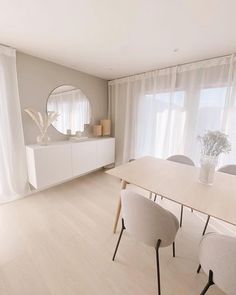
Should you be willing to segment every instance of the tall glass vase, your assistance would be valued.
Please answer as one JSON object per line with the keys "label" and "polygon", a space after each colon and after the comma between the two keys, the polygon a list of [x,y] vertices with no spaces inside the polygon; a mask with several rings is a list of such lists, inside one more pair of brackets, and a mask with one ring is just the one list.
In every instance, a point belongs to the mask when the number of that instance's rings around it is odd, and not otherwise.
{"label": "tall glass vase", "polygon": [[50,137],[46,134],[48,133],[44,133],[37,136],[37,143],[40,145],[45,146],[49,144],[50,140]]}
{"label": "tall glass vase", "polygon": [[200,164],[199,181],[204,184],[211,185],[212,185],[214,180],[215,170],[217,165],[218,159],[217,157],[207,156],[204,155],[201,157]]}

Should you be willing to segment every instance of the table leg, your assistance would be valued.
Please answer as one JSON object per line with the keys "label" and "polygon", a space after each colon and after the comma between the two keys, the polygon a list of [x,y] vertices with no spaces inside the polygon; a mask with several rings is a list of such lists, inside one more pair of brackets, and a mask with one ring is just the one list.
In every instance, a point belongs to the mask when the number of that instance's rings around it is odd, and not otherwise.
{"label": "table leg", "polygon": [[[121,209],[121,199],[119,196],[119,200],[117,208],[115,220],[114,224],[113,233],[116,233],[117,226],[120,215]],[[121,190],[126,188],[126,183],[127,185],[126,181],[122,180],[121,185]]]}

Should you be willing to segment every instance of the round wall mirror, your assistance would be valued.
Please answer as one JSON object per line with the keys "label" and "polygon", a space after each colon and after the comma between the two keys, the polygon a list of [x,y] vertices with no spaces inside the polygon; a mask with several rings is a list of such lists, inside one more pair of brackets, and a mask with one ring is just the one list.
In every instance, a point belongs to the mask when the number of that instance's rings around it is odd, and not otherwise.
{"label": "round wall mirror", "polygon": [[90,102],[82,91],[76,87],[68,85],[64,85],[58,87],[53,90],[49,96],[47,103],[47,112],[51,111],[55,111],[59,113],[58,119],[52,125],[60,132],[64,134],[70,135],[74,135],[78,132],[83,132],[86,124],[90,124],[91,118],[91,109]]}

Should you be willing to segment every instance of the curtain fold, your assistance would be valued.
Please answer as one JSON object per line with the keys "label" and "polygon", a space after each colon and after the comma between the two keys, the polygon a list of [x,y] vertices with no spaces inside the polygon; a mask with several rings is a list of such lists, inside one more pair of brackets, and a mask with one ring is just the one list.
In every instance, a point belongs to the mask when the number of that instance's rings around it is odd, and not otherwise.
{"label": "curtain fold", "polygon": [[16,66],[16,53],[14,49],[2,46],[0,46],[0,203],[4,203],[24,196],[28,192],[27,171],[25,149],[22,124],[20,103],[19,99]]}
{"label": "curtain fold", "polygon": [[208,130],[219,130],[228,134],[232,145],[231,153],[220,157],[219,164],[236,163],[236,134],[235,130],[236,122],[236,59],[234,55],[173,67],[115,80],[109,82],[109,112],[113,125],[113,135],[117,138],[116,151],[116,164],[125,163],[130,159],[148,155],[165,158],[173,154],[184,154],[191,157],[198,164],[200,156],[200,147],[197,141],[197,136]]}

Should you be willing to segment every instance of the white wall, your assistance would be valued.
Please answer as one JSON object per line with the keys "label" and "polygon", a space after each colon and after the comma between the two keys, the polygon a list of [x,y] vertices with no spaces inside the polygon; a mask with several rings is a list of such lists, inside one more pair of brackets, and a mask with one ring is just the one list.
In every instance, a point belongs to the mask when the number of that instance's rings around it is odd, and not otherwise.
{"label": "white wall", "polygon": [[[17,52],[17,68],[19,91],[22,114],[25,142],[27,144],[35,143],[38,132],[37,128],[32,120],[23,110],[27,107],[31,107],[42,112],[46,112],[46,107],[47,99],[51,91],[58,86],[65,84],[76,86],[81,89],[90,101],[92,106],[93,118],[94,123],[98,122],[101,119],[107,117],[108,102],[107,91],[107,81],[54,63],[19,52]],[[60,140],[66,138],[51,126],[49,129],[49,135],[52,140]]]}

